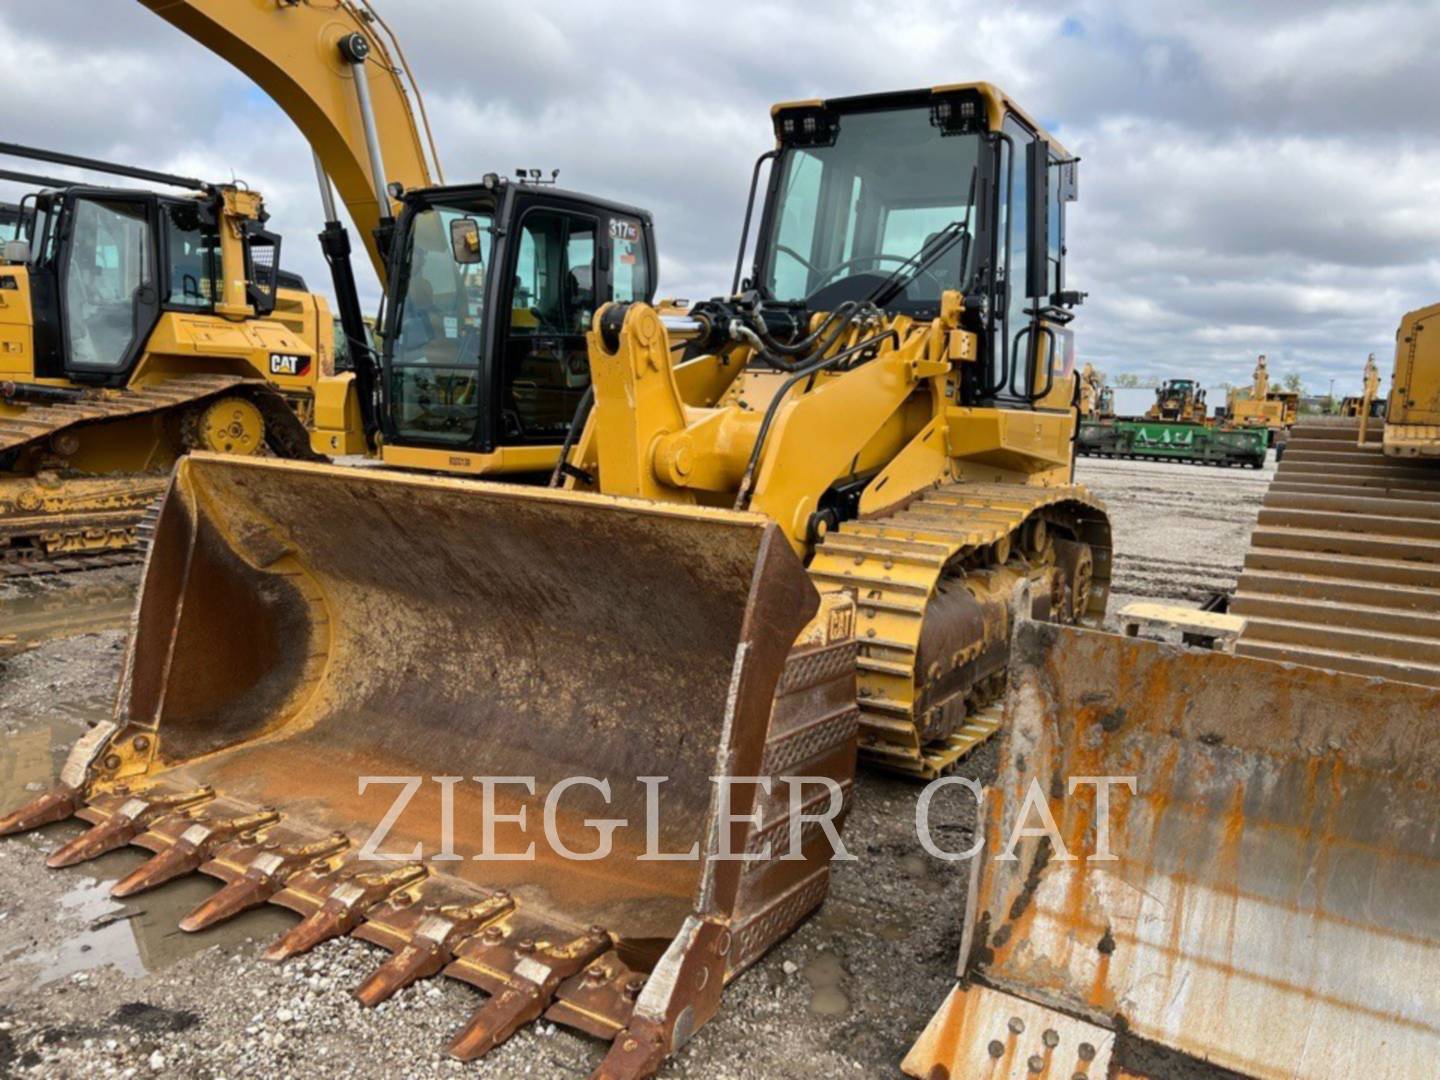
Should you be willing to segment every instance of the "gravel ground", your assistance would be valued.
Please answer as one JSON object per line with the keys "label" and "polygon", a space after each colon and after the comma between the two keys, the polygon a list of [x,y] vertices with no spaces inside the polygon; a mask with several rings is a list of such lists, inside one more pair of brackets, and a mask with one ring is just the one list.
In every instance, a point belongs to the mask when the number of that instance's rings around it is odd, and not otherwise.
{"label": "gravel ground", "polygon": [[[604,1053],[599,1043],[544,1023],[525,1030],[480,1064],[461,1067],[443,1056],[443,1047],[481,998],[452,980],[427,980],[375,1010],[362,1010],[348,992],[387,954],[354,940],[334,942],[279,968],[260,961],[261,943],[281,933],[295,918],[277,909],[258,910],[199,936],[180,933],[176,921],[211,890],[202,879],[183,879],[127,903],[109,899],[108,886],[144,859],[132,848],[67,871],[48,871],[41,856],[80,829],[70,822],[0,842],[0,1077],[347,1077],[586,1077]],[[952,985],[965,875],[925,855],[914,832],[915,785],[864,772],[845,837],[858,862],[836,864],[831,896],[817,915],[727,991],[724,1009],[662,1073],[665,1078],[723,1079],[899,1076],[898,1061]],[[1233,586],[1269,473],[1082,459],[1077,478],[1105,500],[1114,519],[1117,557],[1113,611],[1135,597],[1190,601]],[[32,647],[0,659],[0,807],[18,803],[47,785],[76,735],[109,711],[124,631],[98,628],[89,614],[76,614],[77,636],[57,639],[52,605],[46,603],[46,631]],[[941,796],[934,806],[935,838],[954,849],[966,846],[974,825],[973,804]],[[114,576],[70,575],[43,589],[47,597],[70,589],[93,612],[95,584],[112,593]],[[28,589],[0,588],[0,640],[21,620]],[[994,769],[988,746],[967,762],[965,772],[983,779]]]}

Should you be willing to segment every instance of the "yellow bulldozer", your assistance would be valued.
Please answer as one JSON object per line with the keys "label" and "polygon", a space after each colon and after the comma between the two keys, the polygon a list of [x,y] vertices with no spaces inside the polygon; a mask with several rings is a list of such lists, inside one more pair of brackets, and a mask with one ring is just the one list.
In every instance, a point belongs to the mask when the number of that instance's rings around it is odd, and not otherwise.
{"label": "yellow bulldozer", "polygon": [[[994,730],[1013,626],[1022,615],[1069,623],[1104,613],[1110,574],[1110,525],[1102,507],[1071,479],[1077,396],[1070,322],[1081,295],[1064,287],[1065,211],[1075,191],[1075,162],[999,89],[972,84],[777,106],[776,148],[757,161],[752,205],[766,176],[749,274],[743,240],[732,294],[678,312],[636,300],[598,304],[576,355],[524,290],[561,272],[560,250],[492,229],[498,208],[525,192],[494,181],[421,196],[398,218],[380,360],[382,422],[449,457],[466,457],[475,432],[548,337],[586,377],[550,489],[399,471],[190,455],[180,463],[156,528],[114,718],[75,748],[56,789],[0,822],[10,832],[77,815],[93,826],[50,858],[59,867],[129,843],[157,854],[118,888],[127,893],[199,868],[225,886],[182,924],[193,931],[268,899],[306,917],[272,952],[277,959],[351,931],[394,953],[358,993],[372,1005],[408,983],[443,971],[492,995],[451,1049],[473,1059],[541,1015],[613,1042],[597,1078],[647,1077],[719,1007],[722,988],[823,901],[836,839],[813,819],[846,812],[857,741],[870,761],[924,778],[939,775]],[[464,350],[435,321],[435,283],[466,267],[483,299]],[[418,784],[407,811],[356,779],[451,774],[523,780],[505,789]],[[610,818],[635,821],[653,800],[663,825],[622,833],[583,863],[565,855]],[[517,863],[535,833],[492,823],[522,811],[555,822],[560,841]],[[615,267],[639,239],[627,225],[600,222]],[[400,862],[370,862],[372,830],[383,819]],[[463,824],[434,860],[433,831],[446,820]],[[789,834],[792,858],[764,859]],[[559,296],[576,313],[573,272]],[[650,847],[692,857],[648,861]]]}
{"label": "yellow bulldozer", "polygon": [[[1308,418],[1293,429],[1286,454],[1267,493],[1231,610],[1248,620],[1238,648],[1243,654],[1440,687],[1440,412],[1440,304],[1406,314],[1398,330],[1391,389],[1383,417],[1375,417],[1366,403],[1355,418]],[[1376,399],[1380,382],[1378,370],[1370,370],[1364,402]]]}
{"label": "yellow bulldozer", "polygon": [[997,782],[986,794],[977,845],[955,856],[969,876],[957,985],[905,1058],[904,1071],[919,1080],[966,1077],[1257,1078],[1261,1080],[1400,1080],[1433,1074],[1440,1054],[1440,985],[1428,975],[1440,962],[1440,617],[1440,349],[1425,329],[1440,326],[1440,305],[1407,314],[1400,325],[1389,411],[1366,426],[1381,380],[1372,362],[1367,371],[1365,404],[1350,421],[1308,419],[1297,425],[1262,510],[1231,611],[1247,620],[1233,654],[1191,650],[1061,626],[1023,625],[1013,646]]}
{"label": "yellow bulldozer", "polygon": [[307,429],[314,420],[314,389],[333,364],[333,325],[327,304],[279,269],[280,238],[264,228],[267,215],[260,195],[242,188],[10,144],[0,144],[0,153],[123,176],[184,193],[98,186],[6,170],[5,178],[38,187],[22,199],[0,258],[0,575],[97,564],[133,548],[142,518],[164,490],[170,465],[189,450],[316,459]]}

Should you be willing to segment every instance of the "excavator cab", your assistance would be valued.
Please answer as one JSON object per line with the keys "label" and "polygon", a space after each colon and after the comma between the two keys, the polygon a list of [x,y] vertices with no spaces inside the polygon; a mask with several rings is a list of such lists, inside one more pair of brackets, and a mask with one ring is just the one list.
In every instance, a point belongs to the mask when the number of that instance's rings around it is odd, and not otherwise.
{"label": "excavator cab", "polygon": [[650,301],[654,290],[655,246],[651,216],[644,210],[524,180],[514,181],[492,175],[480,184],[429,188],[406,194],[396,228],[389,275],[391,286],[382,332],[379,425],[387,464],[455,472],[549,472],[590,383],[586,336],[598,307],[609,302]]}

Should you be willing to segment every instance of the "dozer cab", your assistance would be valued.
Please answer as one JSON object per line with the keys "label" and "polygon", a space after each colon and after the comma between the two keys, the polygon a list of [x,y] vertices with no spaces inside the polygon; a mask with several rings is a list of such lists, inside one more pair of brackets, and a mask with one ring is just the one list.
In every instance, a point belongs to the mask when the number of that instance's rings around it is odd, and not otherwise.
{"label": "dozer cab", "polygon": [[[182,925],[193,930],[268,899],[306,917],[272,952],[278,958],[352,931],[395,954],[358,992],[367,1003],[442,971],[492,995],[451,1050],[474,1058],[538,1015],[614,1041],[596,1077],[645,1077],[718,1008],[721,988],[823,901],[836,836],[812,819],[845,816],[858,741],[871,761],[916,776],[938,776],[994,732],[1012,625],[1023,614],[1072,623],[1104,613],[1110,570],[1110,529],[1103,508],[1071,479],[1076,394],[1063,237],[1075,163],[999,90],[980,84],[777,107],[764,194],[752,271],[732,294],[682,311],[650,307],[635,269],[644,248],[640,223],[536,208],[505,238],[491,231],[505,201],[564,195],[497,183],[419,195],[407,207],[390,272],[380,380],[384,421],[431,452],[462,459],[490,423],[547,424],[574,407],[553,487],[190,454],[180,465],[158,521],[114,720],[75,748],[59,787],[2,823],[13,830],[77,815],[94,826],[51,857],[59,867],[130,842],[158,853],[119,888],[127,892],[199,868],[225,886]],[[648,862],[643,828],[581,866],[547,848],[520,862],[493,860],[495,814],[527,812],[532,823],[563,795],[563,845],[581,851],[598,820],[640,818],[658,777],[658,851],[695,853],[691,860]],[[595,305],[580,371],[568,340],[585,300],[569,253],[596,245],[637,298]],[[360,777],[529,778],[491,803],[474,787],[426,787],[387,821],[392,793],[362,787]],[[375,866],[367,839],[382,819],[403,865]],[[439,861],[428,837],[447,819],[458,827]],[[534,831],[504,830],[503,855],[522,854]],[[732,796],[711,781],[748,778]]]}
{"label": "dozer cab", "polygon": [[314,459],[307,427],[314,419],[314,389],[332,363],[333,322],[323,298],[278,286],[280,238],[263,227],[267,216],[259,195],[239,188],[6,144],[0,151],[191,189],[183,196],[58,181],[6,171],[11,180],[29,179],[45,185],[23,199],[0,263],[0,573],[88,565],[134,548],[141,519],[163,492],[169,468],[180,455],[193,449]]}

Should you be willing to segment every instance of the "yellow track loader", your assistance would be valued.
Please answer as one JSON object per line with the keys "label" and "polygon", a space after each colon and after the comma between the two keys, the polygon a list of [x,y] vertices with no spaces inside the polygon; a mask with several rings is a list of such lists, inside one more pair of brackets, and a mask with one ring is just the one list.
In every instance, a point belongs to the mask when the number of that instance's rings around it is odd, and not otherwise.
{"label": "yellow track loader", "polygon": [[[1070,323],[1081,296],[1063,287],[1064,220],[1076,164],[997,88],[973,84],[776,107],[776,148],[757,162],[752,204],[768,163],[752,271],[730,294],[679,313],[637,301],[599,305],[584,338],[585,381],[552,488],[192,454],[181,463],[158,522],[114,720],[75,749],[58,788],[0,823],[11,831],[78,815],[93,826],[50,858],[61,867],[130,842],[157,853],[122,892],[198,869],[226,884],[182,925],[193,931],[267,899],[306,916],[272,954],[278,958],[351,931],[394,954],[357,992],[372,1005],[413,980],[444,972],[492,995],[451,1050],[475,1058],[539,1015],[614,1041],[596,1077],[646,1077],[718,1008],[721,988],[823,901],[835,836],[813,818],[845,814],[857,740],[872,761],[916,776],[938,776],[994,731],[1012,627],[1021,615],[1071,622],[1104,613],[1111,567],[1108,517],[1071,479],[1077,396]],[[396,246],[383,333],[384,419],[462,457],[485,400],[539,355],[535,321],[556,316],[519,291],[564,266],[490,231],[492,214],[518,191],[486,183],[442,194],[448,214]],[[432,262],[485,268],[471,347],[431,358]],[[660,777],[656,832],[626,832],[585,864],[556,854],[559,845],[588,853],[607,818],[641,820]],[[420,791],[394,817],[364,780],[408,778]],[[559,844],[522,856],[555,802]],[[401,865],[372,862],[377,822]],[[461,777],[526,779],[498,794]],[[459,826],[438,859],[432,839],[447,821]],[[422,375],[450,389],[407,394]],[[494,828],[524,810],[533,828]],[[646,860],[648,847],[690,859]]]}
{"label": "yellow track loader", "polygon": [[164,491],[169,468],[180,455],[194,449],[315,459],[306,425],[314,421],[314,388],[333,363],[333,324],[325,301],[301,289],[281,289],[280,239],[263,228],[267,216],[260,195],[231,186],[0,143],[2,153],[102,171],[191,190],[183,195],[86,185],[7,171],[5,177],[43,185],[20,204],[15,235],[0,254],[0,574],[93,565],[134,547],[141,519]]}
{"label": "yellow track loader", "polygon": [[1231,611],[1248,619],[1237,650],[1243,654],[1440,687],[1440,304],[1406,314],[1399,327],[1392,387],[1384,418],[1368,415],[1379,385],[1378,372],[1367,378],[1367,392],[1358,419],[1309,418],[1293,429],[1288,448],[1265,499]]}

